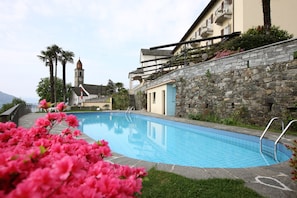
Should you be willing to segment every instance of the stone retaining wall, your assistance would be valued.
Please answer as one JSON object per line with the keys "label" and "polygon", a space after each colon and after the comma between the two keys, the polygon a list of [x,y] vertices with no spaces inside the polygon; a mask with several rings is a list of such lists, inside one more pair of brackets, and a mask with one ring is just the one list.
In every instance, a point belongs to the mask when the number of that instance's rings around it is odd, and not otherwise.
{"label": "stone retaining wall", "polygon": [[249,123],[262,125],[267,123],[273,116],[281,116],[284,120],[293,119],[297,119],[296,106],[297,108],[297,61],[295,56],[297,51],[297,39],[288,40],[232,55],[227,57],[208,61],[176,70],[149,83],[136,91],[144,91],[146,88],[157,85],[163,82],[174,79],[176,80],[176,116],[181,117],[186,117],[190,114],[215,115],[218,117],[232,119],[240,118]]}

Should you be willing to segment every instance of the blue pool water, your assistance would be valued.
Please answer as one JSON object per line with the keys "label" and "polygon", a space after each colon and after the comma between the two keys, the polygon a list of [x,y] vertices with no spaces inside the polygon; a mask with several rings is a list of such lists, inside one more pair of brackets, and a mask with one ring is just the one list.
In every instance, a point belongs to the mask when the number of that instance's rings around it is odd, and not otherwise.
{"label": "blue pool water", "polygon": [[209,168],[238,168],[264,166],[275,164],[290,159],[291,153],[283,144],[278,144],[277,149],[277,160],[274,160],[273,153],[273,142],[263,138],[263,152],[261,153],[259,147],[259,137],[236,133],[177,122],[131,113],[131,114],[108,112],[94,113],[77,113],[75,114],[79,120],[79,129],[90,137],[96,140],[107,140],[112,151],[128,157],[147,161],[186,166]]}

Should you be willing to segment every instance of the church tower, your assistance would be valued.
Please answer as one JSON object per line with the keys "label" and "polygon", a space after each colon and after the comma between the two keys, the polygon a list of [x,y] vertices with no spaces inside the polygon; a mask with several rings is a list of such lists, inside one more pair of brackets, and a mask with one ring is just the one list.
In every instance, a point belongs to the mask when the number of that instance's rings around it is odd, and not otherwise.
{"label": "church tower", "polygon": [[77,62],[75,72],[74,86],[77,87],[81,84],[85,83],[84,82],[84,69],[82,67],[82,61],[81,63],[80,58]]}

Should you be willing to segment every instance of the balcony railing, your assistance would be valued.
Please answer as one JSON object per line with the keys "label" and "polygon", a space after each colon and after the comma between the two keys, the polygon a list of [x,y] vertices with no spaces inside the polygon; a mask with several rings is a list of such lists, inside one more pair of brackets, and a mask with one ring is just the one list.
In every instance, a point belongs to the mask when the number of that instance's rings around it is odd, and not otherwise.
{"label": "balcony railing", "polygon": [[[200,46],[200,42],[192,42],[194,43],[190,43],[191,47],[195,48]],[[201,39],[201,38],[199,35],[198,37],[194,37],[189,40],[194,40]]]}
{"label": "balcony railing", "polygon": [[215,15],[215,23],[217,24],[221,24],[226,20],[231,19],[232,14],[232,10],[231,8],[233,7],[229,6],[225,6],[223,9],[220,7],[216,10]]}
{"label": "balcony railing", "polygon": [[213,29],[212,25],[204,25],[206,26],[202,26],[201,29],[200,36],[203,37],[207,37],[213,34]]}
{"label": "balcony railing", "polygon": [[25,104],[17,104],[4,112],[0,114],[0,122],[6,122],[10,121],[16,123],[14,124],[18,125],[18,121],[20,117],[31,112],[31,111],[30,107]]}

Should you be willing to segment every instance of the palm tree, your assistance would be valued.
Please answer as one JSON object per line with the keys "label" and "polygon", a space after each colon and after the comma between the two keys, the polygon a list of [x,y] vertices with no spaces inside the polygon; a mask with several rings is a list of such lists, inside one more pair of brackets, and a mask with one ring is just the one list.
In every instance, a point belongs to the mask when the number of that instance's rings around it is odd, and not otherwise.
{"label": "palm tree", "polygon": [[48,45],[47,50],[51,52],[52,56],[52,61],[56,62],[55,63],[55,71],[54,86],[53,85],[54,89],[54,100],[55,104],[57,102],[56,99],[56,83],[55,83],[57,79],[57,67],[59,56],[62,50],[62,48],[61,48],[55,44],[51,45],[53,46],[49,46]]}
{"label": "palm tree", "polygon": [[264,26],[266,33],[269,33],[271,26],[271,13],[270,0],[262,0],[263,15],[264,19]]}
{"label": "palm tree", "polygon": [[73,63],[73,57],[75,56],[73,52],[69,51],[67,51],[61,50],[61,55],[59,56],[59,60],[62,65],[63,81],[63,98],[65,103],[66,101],[66,66],[67,62],[72,63]]}
{"label": "palm tree", "polygon": [[41,51],[41,55],[37,55],[37,57],[41,59],[46,64],[44,65],[49,66],[50,78],[50,94],[51,102],[54,102],[55,99],[54,94],[54,77],[53,73],[54,75],[53,68],[53,56],[52,52],[48,50],[48,47],[46,51]]}

